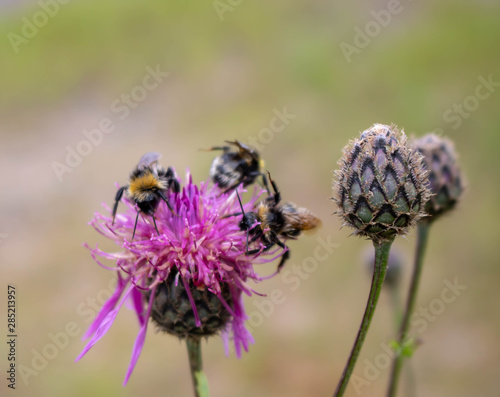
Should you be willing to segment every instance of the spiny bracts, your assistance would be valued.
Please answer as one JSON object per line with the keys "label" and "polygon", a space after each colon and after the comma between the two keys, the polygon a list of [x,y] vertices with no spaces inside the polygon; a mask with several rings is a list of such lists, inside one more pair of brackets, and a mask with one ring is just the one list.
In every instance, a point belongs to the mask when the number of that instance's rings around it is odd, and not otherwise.
{"label": "spiny bracts", "polygon": [[425,206],[425,212],[429,215],[424,219],[432,220],[455,207],[464,189],[463,182],[463,177],[457,159],[453,144],[449,139],[443,138],[431,133],[412,141],[412,145],[424,158],[423,163],[424,167],[428,172],[428,187],[433,194]]}
{"label": "spiny bracts", "polygon": [[[223,330],[230,319],[231,315],[222,302],[222,298],[228,305],[233,306],[231,292],[228,284],[221,284],[221,296],[219,297],[205,288],[196,288],[191,281],[185,283],[179,280],[180,273],[173,271],[164,282],[158,285],[155,298],[152,305],[151,316],[158,329],[181,338],[192,337],[207,337],[215,334]],[[200,323],[198,324],[193,308],[196,307]],[[151,292],[145,293],[145,300],[149,302]],[[186,289],[187,283],[190,291],[191,300]],[[191,299],[195,303],[192,306]]]}
{"label": "spiny bracts", "polygon": [[359,138],[352,141],[343,149],[343,155],[338,163],[340,169],[336,173],[336,180],[334,184],[334,199],[339,207],[338,213],[346,224],[355,230],[354,234],[364,236],[376,241],[387,240],[406,233],[424,214],[424,207],[430,196],[429,190],[426,186],[427,181],[426,172],[423,168],[420,154],[408,146],[405,133],[394,126],[376,124],[360,134]]}

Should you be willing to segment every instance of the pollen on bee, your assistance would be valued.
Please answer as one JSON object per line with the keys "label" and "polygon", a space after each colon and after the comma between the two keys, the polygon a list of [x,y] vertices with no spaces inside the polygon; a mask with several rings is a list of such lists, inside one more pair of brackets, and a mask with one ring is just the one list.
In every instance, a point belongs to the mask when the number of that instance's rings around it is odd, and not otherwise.
{"label": "pollen on bee", "polygon": [[129,190],[132,195],[140,192],[154,188],[163,189],[164,187],[163,183],[151,173],[147,173],[132,180],[129,185]]}

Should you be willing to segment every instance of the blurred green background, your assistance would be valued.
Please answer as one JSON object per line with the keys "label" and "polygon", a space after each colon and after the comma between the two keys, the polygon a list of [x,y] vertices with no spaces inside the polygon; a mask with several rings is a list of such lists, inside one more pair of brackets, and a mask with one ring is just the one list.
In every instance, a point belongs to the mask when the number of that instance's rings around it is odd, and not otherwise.
{"label": "blurred green background", "polygon": [[[292,258],[286,270],[304,279],[292,284],[282,275],[255,286],[259,292],[283,291],[284,301],[270,308],[266,297],[247,299],[247,310],[253,317],[255,343],[243,358],[225,357],[219,337],[203,345],[206,371],[213,396],[332,396],[353,342],[368,295],[369,277],[361,258],[371,245],[341,227],[330,198],[332,172],[346,142],[374,123],[397,124],[410,135],[436,131],[454,139],[469,187],[458,209],[433,226],[417,306],[426,308],[439,297],[448,279],[468,287],[417,335],[423,342],[412,360],[417,396],[497,396],[500,389],[500,343],[498,243],[499,196],[498,173],[500,107],[500,4],[495,1],[381,1],[348,3],[299,0],[255,3],[248,1],[169,2],[157,0],[74,0],[70,2],[42,1],[0,2],[0,168],[2,172],[1,239],[2,264],[1,323],[4,331],[7,283],[16,285],[18,292],[18,363],[34,370],[23,378],[18,372],[16,396],[190,396],[192,392],[185,346],[172,337],[148,331],[145,347],[127,388],[121,387],[138,327],[132,312],[123,310],[109,333],[76,365],[73,361],[84,345],[80,339],[115,276],[97,266],[81,243],[115,249],[86,224],[103,202],[112,203],[116,182],[123,184],[144,151],[162,151],[164,164],[173,165],[181,176],[189,166],[197,182],[206,179],[213,154],[199,151],[228,139],[256,140],[285,199],[308,207],[324,221],[321,230],[291,243]],[[383,295],[355,372],[360,377],[384,350],[379,343],[389,343],[395,334],[389,296]],[[383,368],[362,386],[359,396],[383,396],[389,371]],[[303,267],[304,259],[313,256],[319,239],[334,241],[336,249],[314,269]],[[98,145],[84,146],[84,131],[96,129],[103,119],[110,119],[114,128]],[[403,288],[408,284],[415,232],[395,243],[406,259]],[[68,151],[78,149],[88,153],[58,177],[53,162],[65,164]],[[168,75],[153,89],[140,89],[149,70],[157,68]],[[71,337],[60,336],[60,349],[49,351],[50,336],[64,332],[68,324],[77,328]],[[1,394],[6,393],[6,343],[1,343]],[[271,132],[273,116],[284,109],[294,117]],[[32,360],[43,352],[52,356],[35,371]],[[271,264],[258,269],[265,276],[276,266]],[[122,108],[127,94],[139,99]],[[476,91],[483,78],[494,82]],[[346,395],[358,395],[351,385]]]}

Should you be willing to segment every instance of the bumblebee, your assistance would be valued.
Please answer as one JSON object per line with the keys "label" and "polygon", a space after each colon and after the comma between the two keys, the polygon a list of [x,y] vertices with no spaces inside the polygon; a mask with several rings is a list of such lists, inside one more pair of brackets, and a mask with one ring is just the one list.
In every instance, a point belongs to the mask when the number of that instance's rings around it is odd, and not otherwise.
{"label": "bumblebee", "polygon": [[242,182],[244,186],[252,184],[258,176],[262,175],[264,185],[267,189],[267,182],[265,176],[260,170],[264,167],[264,163],[256,149],[255,149],[236,140],[234,141],[224,141],[227,143],[236,147],[238,149],[233,151],[231,146],[221,146],[213,147],[207,150],[223,150],[222,154],[213,160],[210,171],[210,176],[215,184],[227,192],[239,186]]}
{"label": "bumblebee", "polygon": [[138,220],[139,214],[141,212],[152,217],[156,231],[159,234],[154,214],[160,200],[164,201],[172,213],[174,212],[167,198],[165,193],[170,190],[175,193],[180,192],[180,185],[178,181],[175,177],[174,172],[170,167],[166,170],[158,164],[161,154],[154,152],[150,152],[143,155],[135,169],[131,173],[129,179],[129,184],[119,188],[116,194],[112,215],[114,223],[118,205],[124,193],[136,204],[139,209],[135,222],[132,239],[134,238]]}
{"label": "bumblebee", "polygon": [[[282,256],[277,269],[278,273],[290,256],[290,249],[279,239],[297,239],[302,231],[311,230],[319,226],[321,223],[320,219],[315,216],[306,208],[301,208],[290,202],[281,203],[281,195],[275,183],[268,172],[268,177],[273,189],[274,193],[258,204],[255,211],[245,213],[238,192],[237,195],[242,212],[243,217],[239,224],[240,229],[247,232],[247,241],[246,254],[251,255],[257,253],[262,249],[266,251],[277,245],[286,250]],[[249,250],[249,244],[259,240],[265,247]]]}

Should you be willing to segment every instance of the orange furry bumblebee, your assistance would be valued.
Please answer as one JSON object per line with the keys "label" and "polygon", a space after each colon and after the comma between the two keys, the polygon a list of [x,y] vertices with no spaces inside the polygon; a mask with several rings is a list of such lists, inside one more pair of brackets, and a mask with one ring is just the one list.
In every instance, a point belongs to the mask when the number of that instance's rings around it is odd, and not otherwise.
{"label": "orange furry bumblebee", "polygon": [[[287,246],[279,239],[297,239],[302,231],[311,230],[319,226],[322,222],[307,209],[299,207],[290,202],[282,203],[280,194],[275,183],[268,172],[268,177],[274,191],[274,194],[258,204],[255,211],[245,213],[238,193],[238,195],[243,217],[239,225],[241,230],[247,231],[247,255],[252,255],[262,250],[266,251],[277,245],[287,251],[282,255],[278,268],[279,272],[291,255]],[[264,247],[248,251],[248,245],[253,242],[260,240]]]}

